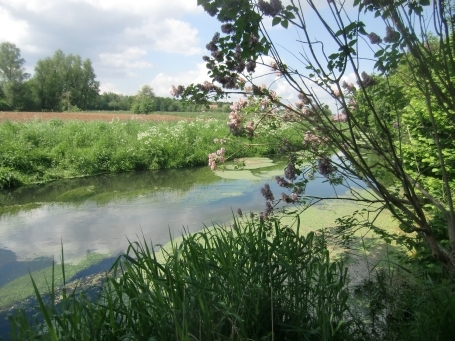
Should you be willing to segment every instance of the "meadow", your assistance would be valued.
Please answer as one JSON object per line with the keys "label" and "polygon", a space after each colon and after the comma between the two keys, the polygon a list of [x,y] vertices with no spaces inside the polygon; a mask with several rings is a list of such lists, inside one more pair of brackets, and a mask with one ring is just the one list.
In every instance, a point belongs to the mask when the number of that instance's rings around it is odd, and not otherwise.
{"label": "meadow", "polygon": [[44,182],[65,178],[141,170],[151,170],[199,166],[207,164],[208,155],[221,147],[219,143],[215,145],[214,139],[224,139],[224,146],[227,152],[226,156],[239,157],[278,154],[283,137],[297,144],[300,139],[299,135],[285,124],[275,131],[258,130],[253,144],[249,139],[230,139],[224,118],[195,117],[195,113],[182,114],[180,120],[159,121],[121,120],[115,118],[109,122],[101,121],[86,121],[57,119],[16,122],[7,120],[0,123],[0,188],[12,188],[28,184]]}

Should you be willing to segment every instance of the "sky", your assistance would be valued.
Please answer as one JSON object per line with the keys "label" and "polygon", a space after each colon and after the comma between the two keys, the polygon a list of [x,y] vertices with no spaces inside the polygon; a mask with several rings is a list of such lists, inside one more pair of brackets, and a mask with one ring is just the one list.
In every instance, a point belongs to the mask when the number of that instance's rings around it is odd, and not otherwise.
{"label": "sky", "polygon": [[[168,96],[171,85],[187,84],[208,80],[205,64],[202,60],[203,55],[209,54],[205,47],[216,31],[220,31],[220,24],[197,6],[197,0],[0,0],[0,42],[8,41],[20,48],[22,57],[26,60],[26,70],[33,75],[35,65],[37,61],[53,55],[56,50],[60,49],[66,54],[80,55],[83,59],[90,58],[99,82],[101,92],[112,92],[133,95],[145,84],[152,86],[158,96]],[[271,28],[269,19],[268,25],[273,39],[290,50],[298,52],[299,46],[296,42],[296,30],[290,32],[280,27]],[[274,83],[279,95],[292,100],[295,95],[290,87],[279,81]],[[314,23],[314,38],[325,40],[324,31]],[[327,0],[314,0],[320,8],[328,10]],[[305,7],[310,25],[316,18]],[[275,81],[274,76],[270,75],[263,78],[266,83]],[[289,63],[297,62],[292,55],[288,53]],[[268,73],[266,68],[258,68],[258,72]],[[291,0],[283,0],[285,6]]]}

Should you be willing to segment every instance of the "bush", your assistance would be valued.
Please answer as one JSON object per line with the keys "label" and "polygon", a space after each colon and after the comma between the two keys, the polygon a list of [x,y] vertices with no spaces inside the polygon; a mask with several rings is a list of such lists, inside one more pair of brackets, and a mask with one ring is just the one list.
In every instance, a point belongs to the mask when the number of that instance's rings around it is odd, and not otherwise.
{"label": "bush", "polygon": [[8,168],[4,167],[0,167],[0,189],[11,188],[17,187],[22,185],[22,180],[21,182],[20,178],[15,172]]}
{"label": "bush", "polygon": [[446,281],[442,275],[432,281],[428,281],[429,277],[425,279],[419,278],[404,271],[390,268],[386,269],[376,268],[369,278],[356,287],[355,293],[368,323],[370,331],[370,335],[379,340],[398,340],[402,341],[411,340],[415,341],[419,340],[423,341],[452,340],[455,333],[455,303],[454,286],[452,281]]}

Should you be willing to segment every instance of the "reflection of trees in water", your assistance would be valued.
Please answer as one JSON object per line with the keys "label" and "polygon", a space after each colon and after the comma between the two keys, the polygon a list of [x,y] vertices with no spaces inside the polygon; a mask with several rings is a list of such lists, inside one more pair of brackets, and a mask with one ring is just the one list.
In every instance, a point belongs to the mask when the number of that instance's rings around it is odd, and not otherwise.
{"label": "reflection of trees in water", "polygon": [[[10,191],[0,191],[0,206],[29,204],[31,202],[51,202],[60,201],[65,197],[64,201],[80,202],[87,199],[91,196],[103,194],[113,193],[112,198],[116,199],[127,193],[135,192],[150,193],[164,188],[177,189],[180,191],[188,191],[196,185],[209,184],[220,180],[206,167],[201,168],[164,170],[102,175],[94,177],[78,178],[61,180],[45,184],[23,187]],[[85,193],[88,195],[77,194],[77,189],[89,188],[91,186],[95,187],[93,193]],[[74,190],[74,197],[63,195]],[[109,197],[107,194],[104,199]]]}

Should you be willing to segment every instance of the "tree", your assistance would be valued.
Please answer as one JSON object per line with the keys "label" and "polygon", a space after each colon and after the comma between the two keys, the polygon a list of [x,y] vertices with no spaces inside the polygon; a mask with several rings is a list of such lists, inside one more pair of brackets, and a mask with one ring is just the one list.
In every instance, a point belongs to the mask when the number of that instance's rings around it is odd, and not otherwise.
{"label": "tree", "polygon": [[[421,0],[354,0],[355,11],[344,1],[328,0],[326,8],[316,6],[315,1],[290,0],[290,5],[285,7],[280,0],[199,0],[198,4],[222,23],[222,35],[217,32],[207,45],[210,55],[203,58],[214,82],[175,88],[171,91],[174,96],[203,103],[223,97],[233,92],[257,97],[263,101],[257,108],[274,119],[285,119],[301,130],[305,149],[297,155],[310,161],[314,167],[306,172],[296,168],[296,155],[292,156],[285,170],[286,179],[279,179],[282,185],[291,189],[294,195],[285,201],[305,201],[304,187],[309,177],[317,171],[333,183],[344,183],[348,179],[365,183],[367,193],[352,190],[353,199],[366,204],[374,215],[387,208],[399,222],[407,245],[412,247],[413,233],[417,233],[433,256],[453,274],[455,270],[455,213],[453,199],[454,182],[451,177],[454,167],[446,147],[453,144],[453,136],[446,131],[453,131],[455,112],[455,12],[453,2]],[[258,85],[253,73],[259,64],[270,66],[271,71],[295,90],[298,100],[295,105],[282,101],[270,87]],[[298,50],[279,44],[271,38],[269,23],[297,32]],[[384,23],[385,35],[382,39],[376,32],[367,32],[366,22],[372,21],[372,14]],[[234,128],[242,124],[242,114],[248,103],[238,102],[231,123]],[[327,108],[318,95],[322,92],[335,103],[340,113],[328,115]],[[428,170],[420,167],[425,159],[439,185],[438,191],[429,185]],[[369,225],[387,239],[403,241],[403,237],[375,228],[373,218]],[[371,75],[362,70],[365,60],[373,60],[377,75]],[[425,152],[415,150],[417,135],[427,141]],[[329,38],[325,42],[314,39],[319,33],[311,30],[323,29]],[[349,71],[355,75],[356,85],[343,80]],[[307,24],[310,16],[319,20],[320,27]],[[395,186],[384,183],[383,176],[386,171]],[[295,57],[293,66],[282,55]],[[330,158],[333,153],[338,153],[339,158]]]}
{"label": "tree", "polygon": [[[41,105],[41,108],[47,110],[61,110],[69,107],[70,104],[79,108],[84,109],[94,106],[99,93],[99,83],[96,78],[90,59],[83,61],[80,56],[68,55],[67,57],[61,50],[57,50],[53,57],[38,61],[35,68],[34,82],[36,87],[35,91]],[[69,102],[70,98],[67,93],[71,93],[71,103]]]}
{"label": "tree", "polygon": [[140,114],[149,114],[155,110],[155,101],[154,103],[155,95],[153,89],[148,85],[144,85],[138,93],[135,98],[132,104],[131,110],[135,113]]}
{"label": "tree", "polygon": [[114,109],[115,112],[117,107],[118,109],[119,104],[120,103],[114,100],[113,100],[109,102],[108,105],[109,107]]}
{"label": "tree", "polygon": [[21,109],[21,99],[23,98],[24,92],[23,82],[29,78],[29,74],[25,72],[24,63],[25,65],[25,60],[21,58],[20,49],[15,46],[17,45],[7,42],[0,43],[0,82],[7,104],[13,109]]}

